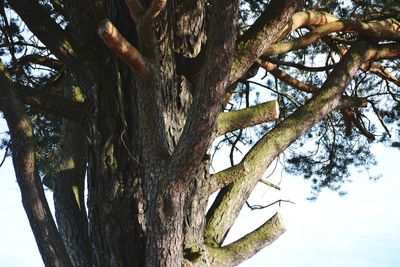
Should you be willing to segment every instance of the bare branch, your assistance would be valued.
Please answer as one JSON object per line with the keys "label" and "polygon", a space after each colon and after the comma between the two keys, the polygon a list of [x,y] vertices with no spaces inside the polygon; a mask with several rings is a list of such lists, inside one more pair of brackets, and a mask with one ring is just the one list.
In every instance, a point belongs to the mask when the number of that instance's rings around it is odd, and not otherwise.
{"label": "bare branch", "polygon": [[35,160],[35,144],[33,138],[33,130],[29,119],[22,104],[13,90],[10,76],[5,70],[4,65],[0,63],[0,108],[3,112],[9,128],[12,142],[12,152],[13,162],[17,180],[21,191],[22,201],[43,260],[46,266],[72,266],[51,214],[36,167]]}
{"label": "bare branch", "polygon": [[352,47],[335,67],[323,85],[319,94],[317,94],[303,106],[298,109],[257,142],[243,159],[249,166],[249,174],[240,179],[233,182],[233,184],[221,190],[215,201],[207,214],[207,224],[205,235],[206,241],[215,246],[219,246],[223,241],[227,233],[238,215],[240,210],[255,186],[266,169],[275,158],[295,140],[319,121],[339,106],[342,93],[362,64],[373,57],[375,53],[366,42],[360,41]]}
{"label": "bare branch", "polygon": [[238,129],[242,129],[248,127],[262,123],[278,119],[279,117],[279,106],[276,100],[266,102],[251,107],[233,111],[220,113],[218,117],[215,132],[215,137]]}
{"label": "bare branch", "polygon": [[260,179],[260,180],[259,182],[275,189],[280,190],[281,190],[280,186],[279,186],[264,179]]}
{"label": "bare branch", "polygon": [[287,203],[295,204],[295,203],[289,200],[287,200],[279,199],[267,205],[252,205],[247,202],[249,201],[246,201],[246,204],[249,209],[254,210],[265,209],[274,205],[277,204],[278,204],[280,207],[282,202]]}
{"label": "bare branch", "polygon": [[310,71],[311,72],[315,72],[326,71],[331,69],[335,66],[334,65],[330,65],[318,67],[313,67],[307,66],[300,64],[296,64],[298,63],[284,61],[269,57],[265,56],[262,56],[261,59],[277,65],[282,65],[296,68],[300,70]]}
{"label": "bare branch", "polygon": [[265,69],[278,79],[299,90],[309,93],[315,93],[319,91],[320,90],[316,87],[312,85],[306,84],[297,79],[294,78],[285,72],[280,70],[276,65],[268,62],[260,62],[259,65]]}
{"label": "bare branch", "polygon": [[261,226],[252,232],[238,240],[224,247],[220,248],[209,247],[208,249],[210,256],[212,266],[235,266],[254,255],[263,248],[271,244],[286,231],[281,217],[279,213],[277,213]]}
{"label": "bare branch", "polygon": [[103,40],[106,45],[120,58],[138,74],[145,77],[150,73],[150,69],[146,61],[142,56],[138,50],[129,43],[118,31],[112,23],[108,20],[104,20],[99,27],[98,33]]}

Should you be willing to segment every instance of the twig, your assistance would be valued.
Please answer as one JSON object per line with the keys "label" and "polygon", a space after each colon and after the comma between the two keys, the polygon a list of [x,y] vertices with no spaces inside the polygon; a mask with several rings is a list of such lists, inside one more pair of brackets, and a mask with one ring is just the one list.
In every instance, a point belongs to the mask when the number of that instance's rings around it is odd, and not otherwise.
{"label": "twig", "polygon": [[279,207],[281,204],[281,202],[285,202],[293,204],[295,204],[295,203],[289,200],[284,200],[281,199],[277,200],[265,206],[259,205],[250,205],[248,201],[246,201],[246,203],[247,207],[251,209],[252,210],[264,209],[269,207],[277,203],[279,203]]}
{"label": "twig", "polygon": [[7,147],[6,145],[4,156],[0,164],[0,166],[1,168],[4,163],[7,157],[7,156],[9,149],[9,144],[7,144]]}

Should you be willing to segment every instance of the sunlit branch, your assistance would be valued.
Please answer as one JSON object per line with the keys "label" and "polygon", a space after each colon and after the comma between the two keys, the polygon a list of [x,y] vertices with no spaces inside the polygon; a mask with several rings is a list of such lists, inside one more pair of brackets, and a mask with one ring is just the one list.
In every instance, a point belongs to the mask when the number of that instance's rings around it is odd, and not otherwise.
{"label": "sunlit branch", "polygon": [[284,226],[283,221],[279,213],[277,213],[257,229],[232,243],[220,248],[208,247],[208,251],[211,259],[211,264],[217,266],[234,266],[253,256],[254,255],[263,248],[271,244],[285,232],[286,230]]}
{"label": "sunlit branch", "polygon": [[216,246],[221,244],[230,228],[236,219],[243,205],[248,198],[250,193],[272,161],[293,142],[314,125],[323,118],[339,107],[342,93],[351,81],[361,64],[374,57],[375,52],[370,50],[370,45],[362,41],[353,45],[352,47],[334,68],[321,88],[321,92],[317,94],[303,106],[299,107],[294,113],[289,116],[259,140],[245,156],[243,159],[249,166],[249,174],[238,180],[234,181],[232,185],[222,189],[207,214],[207,224],[205,235],[207,242]]}
{"label": "sunlit branch", "polygon": [[392,82],[398,86],[400,86],[400,80],[391,73],[383,66],[382,65],[377,63],[373,63],[369,69],[370,71],[383,79],[387,80],[391,82]]}
{"label": "sunlit branch", "polygon": [[310,26],[324,25],[325,24],[339,20],[340,19],[336,16],[332,14],[326,12],[316,11],[302,11],[294,14],[291,19],[290,23],[288,23],[288,26],[284,29],[290,33],[300,28]]}
{"label": "sunlit branch", "polygon": [[242,162],[229,168],[214,174],[210,175],[209,190],[210,194],[225,186],[229,185],[231,183],[235,180],[237,180],[241,178],[249,173],[249,167],[247,163],[246,162]]}
{"label": "sunlit branch", "polygon": [[339,20],[317,27],[305,35],[292,41],[272,45],[269,49],[265,51],[264,55],[274,55],[286,53],[309,45],[322,37],[334,32],[342,31],[349,32],[356,32],[361,35],[376,40],[387,40],[400,41],[400,27],[389,20],[379,21],[366,23],[352,20]]}
{"label": "sunlit branch", "polygon": [[122,36],[111,22],[105,19],[99,27],[98,33],[103,40],[106,45],[120,58],[138,74],[144,77],[148,75],[150,71],[149,67],[145,60],[137,49],[134,47]]}
{"label": "sunlit branch", "polygon": [[218,117],[216,126],[215,131],[215,137],[238,129],[242,129],[248,127],[262,123],[278,119],[279,117],[279,106],[277,100],[273,100],[243,109],[226,112],[222,112]]}
{"label": "sunlit branch", "polygon": [[381,44],[383,45],[378,45],[376,48],[376,54],[375,59],[378,60],[396,58],[400,58],[400,44]]}

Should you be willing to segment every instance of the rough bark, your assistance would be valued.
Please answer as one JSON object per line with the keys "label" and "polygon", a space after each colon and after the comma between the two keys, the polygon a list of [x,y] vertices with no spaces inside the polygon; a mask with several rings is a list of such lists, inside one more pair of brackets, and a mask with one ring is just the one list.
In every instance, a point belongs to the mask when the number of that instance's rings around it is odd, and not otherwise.
{"label": "rough bark", "polygon": [[[336,108],[346,108],[365,105],[366,99],[353,97],[343,98],[342,93],[359,67],[373,56],[384,58],[399,55],[398,44],[370,45],[363,41],[354,43],[340,62],[336,65],[321,89],[301,82],[259,58],[269,53],[285,35],[303,26],[336,25],[339,30],[347,27],[335,17],[321,12],[296,12],[304,6],[305,1],[272,0],[263,13],[243,35],[236,39],[236,24],[239,1],[221,1],[187,0],[181,1],[145,0],[63,1],[59,7],[69,23],[65,30],[55,22],[40,1],[8,1],[28,27],[59,60],[46,62],[37,57],[24,59],[50,65],[57,70],[66,68],[85,96],[83,104],[69,96],[50,95],[38,90],[27,93],[26,88],[11,88],[13,84],[5,75],[1,76],[0,107],[8,121],[13,141],[14,163],[26,210],[46,266],[233,266],[248,258],[280,236],[285,231],[280,218],[277,214],[259,228],[233,243],[222,247],[225,237],[250,193],[272,160],[297,138]],[[232,112],[220,113],[236,83],[259,64],[290,86],[313,94],[311,99],[262,138],[238,165],[213,175],[209,174],[210,161],[209,150],[215,136],[279,118],[279,111],[276,100]],[[54,196],[58,229],[51,217],[35,165],[32,131],[21,100],[34,107],[65,119],[58,168],[54,174]],[[207,202],[210,194],[220,188],[220,193],[206,216]],[[88,204],[84,204],[84,182],[85,166],[87,170]],[[383,35],[398,41],[395,28]],[[357,30],[367,24],[357,24],[348,28]],[[70,93],[74,86],[70,84],[63,89]]]}

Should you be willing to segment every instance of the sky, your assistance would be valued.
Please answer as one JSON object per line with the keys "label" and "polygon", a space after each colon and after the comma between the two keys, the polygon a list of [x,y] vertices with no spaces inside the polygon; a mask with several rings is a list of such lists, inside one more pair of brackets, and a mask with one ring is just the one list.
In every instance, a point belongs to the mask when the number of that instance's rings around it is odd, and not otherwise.
{"label": "sky", "polygon": [[[400,157],[400,151],[375,145],[374,150],[379,164],[370,171],[376,174],[383,174],[379,181],[371,181],[365,173],[352,172],[352,182],[345,185],[348,194],[340,198],[336,192],[323,191],[317,201],[311,202],[306,200],[310,192],[310,185],[300,177],[276,174],[270,181],[279,182],[282,189],[279,191],[259,184],[249,200],[251,204],[266,205],[278,199],[289,199],[296,204],[286,203],[259,211],[254,211],[244,208],[237,222],[231,230],[226,242],[233,241],[261,225],[278,210],[281,214],[287,230],[279,239],[252,258],[240,265],[242,267],[272,266],[279,267],[296,267],[300,266],[315,267],[393,267],[400,266],[400,210],[397,206],[400,202],[400,174],[396,168]],[[15,267],[42,267],[43,265],[27,219],[22,206],[19,189],[16,182],[11,160],[7,160],[0,169],[0,266]],[[0,122],[0,129],[4,129],[4,122]],[[218,168],[225,168],[222,163]]]}

